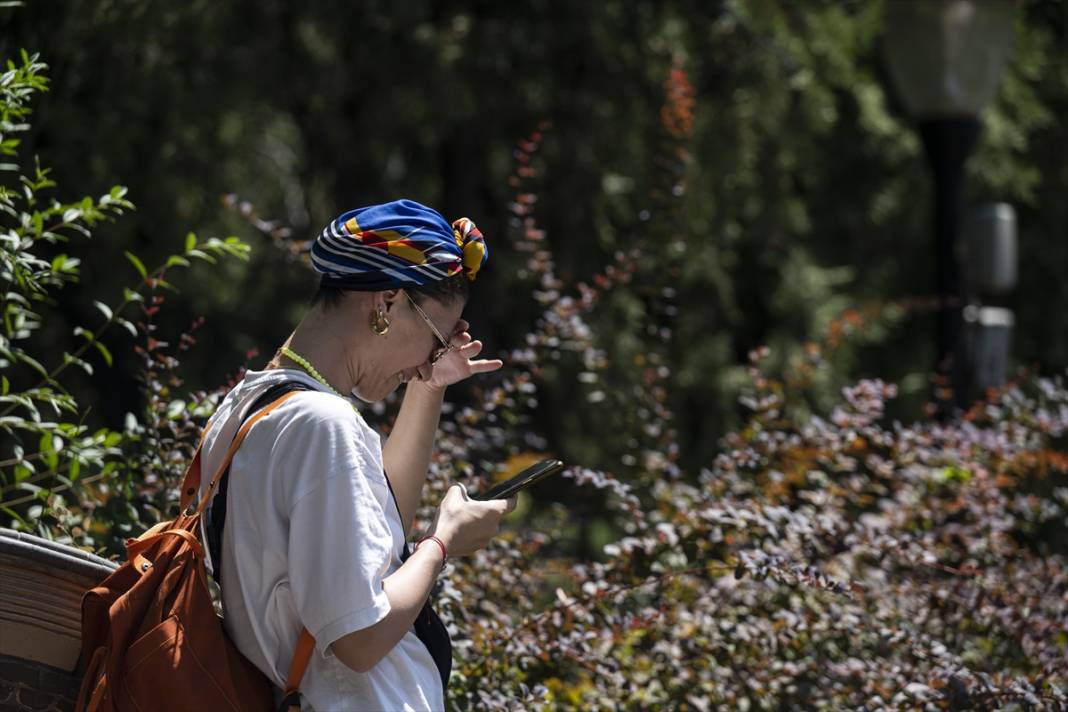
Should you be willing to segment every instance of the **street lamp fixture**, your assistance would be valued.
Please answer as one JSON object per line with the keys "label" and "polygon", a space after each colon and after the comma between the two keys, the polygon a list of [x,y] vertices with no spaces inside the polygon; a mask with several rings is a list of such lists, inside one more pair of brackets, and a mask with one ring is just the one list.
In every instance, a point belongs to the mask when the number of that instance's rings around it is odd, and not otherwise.
{"label": "street lamp fixture", "polygon": [[962,304],[956,246],[961,221],[963,168],[979,134],[979,113],[993,97],[1011,49],[1015,8],[1014,0],[887,0],[885,7],[885,34],[882,45],[885,64],[897,95],[917,125],[933,176],[935,187],[935,242],[936,288],[939,299],[935,371],[944,387],[935,392],[941,415],[947,415],[954,405],[960,406],[965,387],[960,360],[956,353],[962,317]]}

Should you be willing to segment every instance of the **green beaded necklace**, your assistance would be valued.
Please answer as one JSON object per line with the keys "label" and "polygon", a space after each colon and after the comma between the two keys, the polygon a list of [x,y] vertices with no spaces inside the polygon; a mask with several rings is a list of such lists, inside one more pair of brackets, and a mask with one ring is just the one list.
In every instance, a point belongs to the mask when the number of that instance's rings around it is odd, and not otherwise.
{"label": "green beaded necklace", "polygon": [[363,420],[363,417],[358,407],[351,399],[347,398],[333,387],[311,364],[308,360],[287,347],[283,346],[279,351],[296,363],[314,379],[330,390],[334,394],[348,402],[358,419]]}
{"label": "green beaded necklace", "polygon": [[343,398],[345,397],[331,385],[311,364],[308,360],[286,346],[280,348],[281,353],[289,358],[303,368],[310,376],[323,385],[336,395]]}

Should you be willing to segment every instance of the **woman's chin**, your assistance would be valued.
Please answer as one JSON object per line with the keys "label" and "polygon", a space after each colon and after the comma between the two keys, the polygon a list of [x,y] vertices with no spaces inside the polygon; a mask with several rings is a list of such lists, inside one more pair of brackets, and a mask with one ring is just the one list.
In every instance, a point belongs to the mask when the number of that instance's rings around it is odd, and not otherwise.
{"label": "woman's chin", "polygon": [[365,403],[372,404],[381,399],[381,397],[377,397],[376,394],[366,392],[361,389],[353,388],[350,394],[360,401]]}
{"label": "woman's chin", "polygon": [[385,399],[399,387],[399,382],[383,383],[374,388],[365,389],[356,386],[350,393],[359,400],[366,403],[371,404]]}

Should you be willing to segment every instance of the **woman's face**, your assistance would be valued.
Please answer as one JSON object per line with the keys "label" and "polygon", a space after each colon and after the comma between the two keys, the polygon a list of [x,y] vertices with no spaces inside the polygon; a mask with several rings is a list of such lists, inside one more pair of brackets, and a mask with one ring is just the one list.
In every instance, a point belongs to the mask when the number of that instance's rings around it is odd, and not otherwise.
{"label": "woman's face", "polygon": [[384,312],[389,321],[389,330],[383,335],[376,334],[371,328],[371,314],[367,314],[363,322],[365,331],[361,336],[370,346],[366,353],[365,363],[360,364],[353,394],[362,400],[371,402],[383,399],[403,384],[415,379],[428,379],[432,372],[431,357],[442,349],[442,344],[434,330],[447,341],[454,332],[464,306],[462,301],[443,303],[435,299],[425,299],[420,303],[413,304],[403,289],[386,293],[378,305]]}

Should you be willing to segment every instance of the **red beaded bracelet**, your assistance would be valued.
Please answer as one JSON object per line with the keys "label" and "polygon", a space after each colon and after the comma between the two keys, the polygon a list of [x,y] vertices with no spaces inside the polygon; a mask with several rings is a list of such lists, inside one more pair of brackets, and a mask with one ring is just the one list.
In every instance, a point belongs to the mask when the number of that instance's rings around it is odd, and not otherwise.
{"label": "red beaded bracelet", "polygon": [[427,535],[418,541],[416,549],[424,542],[428,540],[432,540],[440,547],[443,558],[442,565],[443,567],[447,558],[447,550],[445,544],[437,537],[433,535]]}

